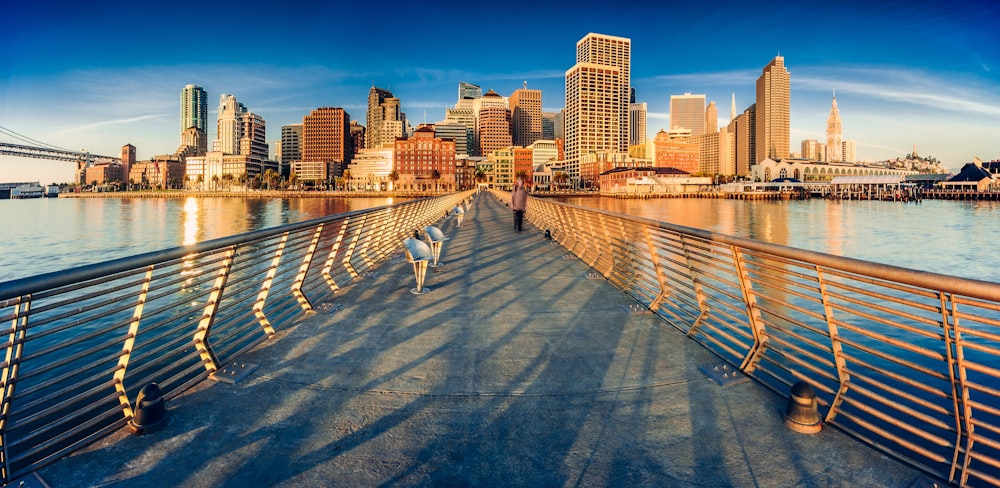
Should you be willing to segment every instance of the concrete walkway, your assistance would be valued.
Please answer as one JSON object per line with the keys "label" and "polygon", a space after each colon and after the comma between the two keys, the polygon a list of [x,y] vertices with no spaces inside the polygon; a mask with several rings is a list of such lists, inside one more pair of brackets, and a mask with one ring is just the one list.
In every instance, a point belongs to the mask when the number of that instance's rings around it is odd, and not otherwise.
{"label": "concrete walkway", "polygon": [[439,225],[452,238],[445,243],[441,268],[427,272],[428,293],[419,297],[408,292],[415,284],[411,265],[399,254],[376,272],[339,293],[333,304],[283,330],[242,359],[261,367],[238,385],[208,382],[169,402],[169,421],[161,430],[139,437],[122,432],[39,471],[52,488],[103,486],[227,487],[294,486],[621,486],[738,487],[839,486],[894,487],[924,486],[925,477],[828,427],[814,436],[791,432],[782,421],[785,400],[753,382],[720,387],[698,368],[719,363],[719,359],[650,313],[628,313],[632,300],[604,280],[588,279],[588,268],[528,225],[520,235],[513,230],[510,210],[485,194],[477,199],[460,229],[453,218]]}

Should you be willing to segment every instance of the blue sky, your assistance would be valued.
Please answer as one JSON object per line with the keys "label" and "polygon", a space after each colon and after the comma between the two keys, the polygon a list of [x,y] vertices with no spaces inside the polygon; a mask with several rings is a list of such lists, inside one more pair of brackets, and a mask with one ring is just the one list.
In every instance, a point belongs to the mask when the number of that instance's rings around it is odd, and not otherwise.
{"label": "blue sky", "polygon": [[[719,107],[720,124],[728,120],[733,93],[739,112],[753,102],[756,77],[775,55],[783,55],[792,80],[791,141],[796,152],[802,139],[824,139],[832,92],[836,90],[845,139],[857,140],[859,158],[871,161],[901,156],[916,148],[919,154],[935,156],[954,170],[978,155],[986,161],[1000,156],[1000,3],[979,1],[841,2],[726,2],[574,2],[571,11],[564,2],[498,3],[458,1],[395,2],[215,2],[181,4],[174,2],[58,2],[42,1],[7,4],[0,36],[0,126],[53,145],[115,156],[126,142],[135,145],[140,159],[174,152],[179,144],[179,94],[184,84],[195,83],[207,89],[212,120],[220,93],[230,93],[267,121],[269,143],[280,139],[280,126],[298,122],[315,107],[343,106],[355,120],[364,121],[367,93],[372,84],[394,91],[412,124],[439,121],[456,100],[458,81],[468,81],[507,96],[524,83],[543,91],[543,109],[554,112],[564,106],[564,74],[575,62],[575,43],[589,31],[632,39],[632,84],[649,109],[649,136],[668,125],[669,96],[688,92],[705,95]],[[0,181],[70,181],[74,164],[0,157]]]}

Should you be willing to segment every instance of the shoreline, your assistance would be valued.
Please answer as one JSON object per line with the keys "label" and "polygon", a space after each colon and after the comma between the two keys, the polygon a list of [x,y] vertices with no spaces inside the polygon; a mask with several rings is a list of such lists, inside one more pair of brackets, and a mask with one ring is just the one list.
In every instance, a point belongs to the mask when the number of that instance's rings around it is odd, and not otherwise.
{"label": "shoreline", "polygon": [[[58,194],[58,198],[187,198],[191,197],[206,198],[257,198],[261,199],[278,198],[419,198],[439,196],[447,193],[435,192],[387,191],[295,191],[283,190],[219,191],[183,190],[160,190],[154,191],[82,192],[67,192]],[[543,197],[564,196],[601,196],[595,192],[532,192],[533,196]]]}

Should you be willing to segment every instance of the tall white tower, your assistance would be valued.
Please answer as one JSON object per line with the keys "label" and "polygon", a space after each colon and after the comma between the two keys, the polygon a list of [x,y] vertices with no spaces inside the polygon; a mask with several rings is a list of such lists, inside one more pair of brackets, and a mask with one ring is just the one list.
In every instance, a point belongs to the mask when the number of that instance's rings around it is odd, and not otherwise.
{"label": "tall white tower", "polygon": [[842,125],[837,104],[836,96],[834,91],[830,112],[827,123],[827,160],[830,162],[843,162],[842,151]]}

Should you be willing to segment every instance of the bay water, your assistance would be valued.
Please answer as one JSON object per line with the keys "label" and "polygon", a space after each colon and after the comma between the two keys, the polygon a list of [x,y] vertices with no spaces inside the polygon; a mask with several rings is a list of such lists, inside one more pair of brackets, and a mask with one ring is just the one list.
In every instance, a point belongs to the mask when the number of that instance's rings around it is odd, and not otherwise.
{"label": "bay water", "polygon": [[[992,257],[994,244],[1000,241],[1000,202],[925,200],[921,203],[810,200],[796,201],[757,201],[685,198],[629,200],[594,197],[558,198],[569,204],[585,206],[803,249],[963,277],[1000,282],[1000,269]],[[345,212],[391,204],[392,198],[188,198],[59,198],[0,201],[0,282],[64,269]]]}

